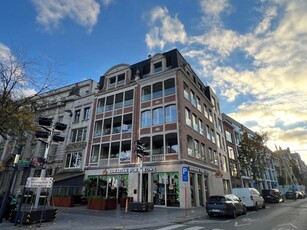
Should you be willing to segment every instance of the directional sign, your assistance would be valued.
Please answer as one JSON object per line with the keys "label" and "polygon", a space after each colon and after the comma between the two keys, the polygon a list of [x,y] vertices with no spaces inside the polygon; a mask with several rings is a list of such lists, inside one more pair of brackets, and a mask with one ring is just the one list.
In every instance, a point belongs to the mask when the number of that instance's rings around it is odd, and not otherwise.
{"label": "directional sign", "polygon": [[28,177],[27,179],[26,186],[24,187],[29,188],[52,188],[53,184],[53,178],[51,177]]}

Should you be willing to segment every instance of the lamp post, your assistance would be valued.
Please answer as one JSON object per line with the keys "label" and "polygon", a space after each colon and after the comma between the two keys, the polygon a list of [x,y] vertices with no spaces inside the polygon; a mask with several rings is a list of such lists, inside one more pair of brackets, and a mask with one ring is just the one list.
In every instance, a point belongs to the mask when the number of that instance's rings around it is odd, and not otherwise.
{"label": "lamp post", "polygon": [[2,220],[4,215],[8,200],[10,192],[15,176],[16,173],[18,169],[18,162],[21,154],[22,148],[22,146],[19,146],[18,149],[17,153],[16,153],[12,167],[13,169],[11,173],[10,178],[8,181],[8,182],[2,203],[0,211],[0,223],[2,223]]}

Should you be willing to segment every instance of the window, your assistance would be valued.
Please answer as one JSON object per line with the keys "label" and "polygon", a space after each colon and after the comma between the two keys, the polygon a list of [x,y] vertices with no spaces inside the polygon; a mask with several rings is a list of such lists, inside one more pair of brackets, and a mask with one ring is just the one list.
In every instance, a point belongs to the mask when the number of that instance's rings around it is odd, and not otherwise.
{"label": "window", "polygon": [[80,120],[81,110],[77,110],[75,111],[74,122],[79,122]]}
{"label": "window", "polygon": [[132,106],[133,104],[133,90],[130,90],[125,92],[125,96],[124,107]]}
{"label": "window", "polygon": [[114,98],[113,94],[112,96],[108,96],[106,102],[106,111],[112,111],[113,109],[114,103],[113,105],[114,101],[113,103]]}
{"label": "window", "polygon": [[119,158],[120,142],[115,142],[111,143],[111,145],[110,158]]}
{"label": "window", "polygon": [[211,135],[209,126],[207,124],[206,128],[207,134],[207,139],[210,140],[211,140]]}
{"label": "window", "polygon": [[160,108],[153,109],[153,117],[152,115],[153,119],[152,117],[153,123],[153,125],[159,125],[164,123],[163,107],[162,109],[162,107],[158,107]]}
{"label": "window", "polygon": [[84,120],[88,120],[90,117],[90,107],[86,107],[85,109],[84,107],[84,113],[83,118]]}
{"label": "window", "polygon": [[99,147],[101,146],[97,145],[93,145],[92,148],[90,162],[91,166],[93,164],[98,165],[99,153]]}
{"label": "window", "polygon": [[200,149],[201,153],[201,159],[207,161],[205,151],[205,145],[203,144],[201,144],[201,151]]}
{"label": "window", "polygon": [[187,152],[188,156],[193,156],[193,138],[191,136],[187,136]]}
{"label": "window", "polygon": [[165,81],[164,84],[164,95],[166,96],[168,95],[175,94],[175,80],[173,79],[169,79]]}
{"label": "window", "polygon": [[210,163],[213,164],[214,162],[214,158],[213,151],[210,147],[208,150],[208,151]]}
{"label": "window", "polygon": [[165,135],[167,149],[166,153],[179,153],[179,148],[178,144],[177,133],[170,133]]}
{"label": "window", "polygon": [[96,121],[95,124],[94,133],[94,137],[99,136],[103,135],[102,134],[102,120],[98,120],[100,121]]}
{"label": "window", "polygon": [[197,108],[201,113],[202,110],[200,102],[200,98],[198,97],[196,97],[197,107]]}
{"label": "window", "polygon": [[200,159],[201,157],[200,148],[199,150],[200,145],[199,147],[199,142],[196,140],[194,140],[194,154],[197,159]]}
{"label": "window", "polygon": [[217,132],[216,136],[217,134],[217,147],[221,149],[221,141],[220,136]]}
{"label": "window", "polygon": [[203,135],[205,135],[203,127],[203,124],[201,119],[199,119],[199,133]]}
{"label": "window", "polygon": [[120,94],[116,94],[115,97],[115,109],[119,109],[123,107],[123,93],[118,93]]}
{"label": "window", "polygon": [[169,105],[165,107],[165,122],[167,123],[172,122],[176,122],[177,120],[177,114],[176,105]]}
{"label": "window", "polygon": [[234,151],[232,147],[228,146],[228,154],[229,158],[235,160],[235,156]]}
{"label": "window", "polygon": [[184,83],[184,96],[189,102],[190,100],[189,89],[187,85]]}
{"label": "window", "polygon": [[196,97],[194,92],[191,90],[191,102],[193,105],[193,106],[197,107]]}
{"label": "window", "polygon": [[112,77],[110,78],[109,79],[109,83],[108,88],[115,88],[116,82],[116,77]]}
{"label": "window", "polygon": [[98,100],[97,109],[97,113],[101,113],[105,111],[105,98],[102,98]]}
{"label": "window", "polygon": [[132,130],[132,114],[125,114],[123,117],[122,133],[123,132],[131,132]]}
{"label": "window", "polygon": [[218,155],[216,151],[214,150],[213,152],[214,164],[218,166]]}
{"label": "window", "polygon": [[189,110],[186,108],[185,109],[185,116],[186,124],[191,127],[192,127],[191,115]]}
{"label": "window", "polygon": [[213,119],[212,112],[213,111],[209,110],[209,118],[210,122],[214,123],[213,122]]}
{"label": "window", "polygon": [[154,71],[155,73],[158,72],[162,71],[162,62],[157,62],[159,63],[155,63],[154,66]]}
{"label": "window", "polygon": [[198,122],[197,118],[195,114],[192,114],[192,118],[193,128],[197,133],[199,131]]}
{"label": "window", "polygon": [[164,154],[164,146],[163,135],[156,135],[158,136],[153,136],[152,141],[152,154]]}
{"label": "window", "polygon": [[223,167],[224,171],[228,172],[227,161],[227,157],[225,156],[223,156]]}
{"label": "window", "polygon": [[122,142],[121,151],[119,156],[121,161],[130,161],[131,155],[131,142],[129,139],[128,141],[124,141]]}
{"label": "window", "polygon": [[204,106],[204,114],[207,119],[209,119],[208,107],[205,105]]}
{"label": "window", "polygon": [[123,73],[119,75],[118,74],[117,85],[123,85],[125,82],[125,74]]}
{"label": "window", "polygon": [[111,133],[111,118],[106,119],[104,120],[103,129],[103,135],[110,135]]}
{"label": "window", "polygon": [[86,141],[86,136],[87,130],[86,128],[82,128],[80,129],[76,129],[72,130],[71,138],[71,142],[73,143],[77,142],[81,142]]}
{"label": "window", "polygon": [[214,144],[216,143],[216,138],[215,133],[213,129],[211,129],[211,135],[212,135],[211,139]]}
{"label": "window", "polygon": [[162,86],[162,82],[159,82],[153,85],[153,99],[155,99],[163,96],[162,93],[163,95]]}
{"label": "window", "polygon": [[65,167],[66,168],[81,168],[82,160],[82,155],[79,151],[78,153],[71,153],[67,154],[66,158]]}
{"label": "window", "polygon": [[151,126],[151,111],[149,110],[145,110],[147,111],[143,111],[141,114],[141,126],[142,128]]}
{"label": "window", "polygon": [[109,157],[109,148],[110,150],[109,145],[109,143],[105,143],[101,145],[101,152],[100,159],[108,159]]}
{"label": "window", "polygon": [[151,86],[146,86],[142,88],[142,102],[146,101],[151,100]]}
{"label": "window", "polygon": [[118,117],[114,117],[113,120],[113,127],[112,134],[117,134],[121,132],[121,127],[122,121],[121,123],[122,116],[116,116]]}
{"label": "window", "polygon": [[231,143],[233,143],[232,140],[232,136],[230,132],[226,130],[225,132],[226,134],[226,140]]}
{"label": "window", "polygon": [[233,177],[238,177],[238,173],[237,166],[235,163],[231,163],[230,161],[230,172]]}

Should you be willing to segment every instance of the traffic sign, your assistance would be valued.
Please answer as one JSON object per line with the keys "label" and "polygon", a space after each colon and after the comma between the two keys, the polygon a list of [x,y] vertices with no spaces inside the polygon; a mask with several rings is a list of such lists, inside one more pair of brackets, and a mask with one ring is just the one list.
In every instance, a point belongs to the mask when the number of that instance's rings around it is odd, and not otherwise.
{"label": "traffic sign", "polygon": [[26,186],[24,187],[29,188],[52,188],[53,184],[53,178],[51,177],[28,177],[27,179]]}
{"label": "traffic sign", "polygon": [[188,167],[184,166],[183,168],[182,166],[182,181],[184,182],[188,182],[189,180],[189,172]]}

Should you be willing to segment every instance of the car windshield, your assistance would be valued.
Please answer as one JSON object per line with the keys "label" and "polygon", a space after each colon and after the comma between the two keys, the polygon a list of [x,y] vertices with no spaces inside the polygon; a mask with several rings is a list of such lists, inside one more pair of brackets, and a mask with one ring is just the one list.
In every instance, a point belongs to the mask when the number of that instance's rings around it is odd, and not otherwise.
{"label": "car windshield", "polygon": [[209,199],[209,201],[214,202],[222,202],[226,201],[226,198],[223,196],[211,196]]}

